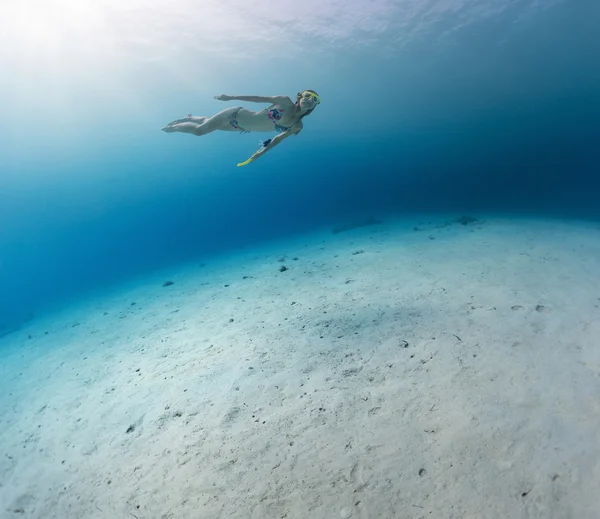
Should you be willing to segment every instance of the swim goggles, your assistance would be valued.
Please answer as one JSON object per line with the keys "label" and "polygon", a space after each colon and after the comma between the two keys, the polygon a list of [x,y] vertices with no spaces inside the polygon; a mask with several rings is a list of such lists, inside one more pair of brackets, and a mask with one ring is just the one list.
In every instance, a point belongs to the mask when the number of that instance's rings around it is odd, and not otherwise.
{"label": "swim goggles", "polygon": [[311,98],[313,98],[313,100],[316,104],[320,104],[321,100],[320,96],[312,92],[307,91],[303,91],[298,94],[298,97]]}

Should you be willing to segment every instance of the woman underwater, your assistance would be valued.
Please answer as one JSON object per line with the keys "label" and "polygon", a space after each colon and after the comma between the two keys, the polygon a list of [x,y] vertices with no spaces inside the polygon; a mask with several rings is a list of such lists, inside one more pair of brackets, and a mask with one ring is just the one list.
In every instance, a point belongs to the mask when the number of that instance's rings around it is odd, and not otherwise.
{"label": "woman underwater", "polygon": [[173,132],[191,133],[198,136],[202,136],[217,130],[226,131],[251,132],[264,132],[277,131],[278,135],[261,143],[261,148],[245,161],[237,165],[244,166],[255,160],[290,136],[298,133],[303,129],[302,119],[311,113],[321,101],[320,97],[314,90],[305,90],[297,94],[295,103],[288,96],[274,96],[270,97],[256,96],[239,96],[219,95],[214,98],[221,101],[230,101],[234,100],[259,103],[270,103],[269,107],[260,111],[252,111],[242,107],[234,107],[226,109],[210,117],[188,115],[187,117],[173,121],[161,130],[168,133]]}

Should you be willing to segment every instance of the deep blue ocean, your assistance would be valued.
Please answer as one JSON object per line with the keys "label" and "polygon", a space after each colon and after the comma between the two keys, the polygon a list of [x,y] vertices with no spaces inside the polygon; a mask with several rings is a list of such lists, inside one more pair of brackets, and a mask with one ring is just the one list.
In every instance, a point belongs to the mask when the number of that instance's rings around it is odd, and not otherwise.
{"label": "deep blue ocean", "polygon": [[[489,0],[244,2],[240,0],[153,2],[6,0],[0,10],[0,335],[50,309],[71,303],[84,295],[181,262],[204,261],[221,252],[359,218],[416,213],[459,212],[600,219],[600,3],[596,0]],[[165,123],[188,114],[211,115],[231,104],[214,100],[214,95],[294,95],[304,89],[317,90],[323,101],[304,121],[304,131],[243,169],[235,166],[256,151],[258,140],[270,135],[217,132],[204,137],[160,132]]]}

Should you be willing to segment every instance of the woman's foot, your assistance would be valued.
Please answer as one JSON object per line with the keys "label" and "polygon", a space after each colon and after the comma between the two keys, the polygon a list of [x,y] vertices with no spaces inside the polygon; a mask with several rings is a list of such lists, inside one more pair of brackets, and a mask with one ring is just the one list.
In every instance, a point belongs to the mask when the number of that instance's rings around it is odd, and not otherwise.
{"label": "woman's foot", "polygon": [[181,123],[188,122],[192,118],[192,114],[188,114],[186,117],[172,121],[162,128],[162,132],[163,131],[168,133],[177,131],[177,130],[174,126]]}

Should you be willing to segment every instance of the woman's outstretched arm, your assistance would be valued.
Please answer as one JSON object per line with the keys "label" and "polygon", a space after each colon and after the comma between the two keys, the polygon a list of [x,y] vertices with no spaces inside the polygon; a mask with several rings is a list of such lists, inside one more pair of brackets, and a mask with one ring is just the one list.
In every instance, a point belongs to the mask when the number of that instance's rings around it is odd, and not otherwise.
{"label": "woman's outstretched arm", "polygon": [[263,147],[253,154],[249,159],[244,162],[238,164],[238,166],[244,166],[255,160],[279,144],[285,139],[291,135],[296,135],[301,131],[302,127],[297,125],[289,130],[279,134],[265,142],[263,145]]}
{"label": "woman's outstretched arm", "polygon": [[260,103],[268,103],[273,104],[280,103],[286,101],[292,102],[288,96],[279,95],[281,96],[233,96],[222,94],[214,97],[215,99],[223,101],[239,100],[240,101]]}

